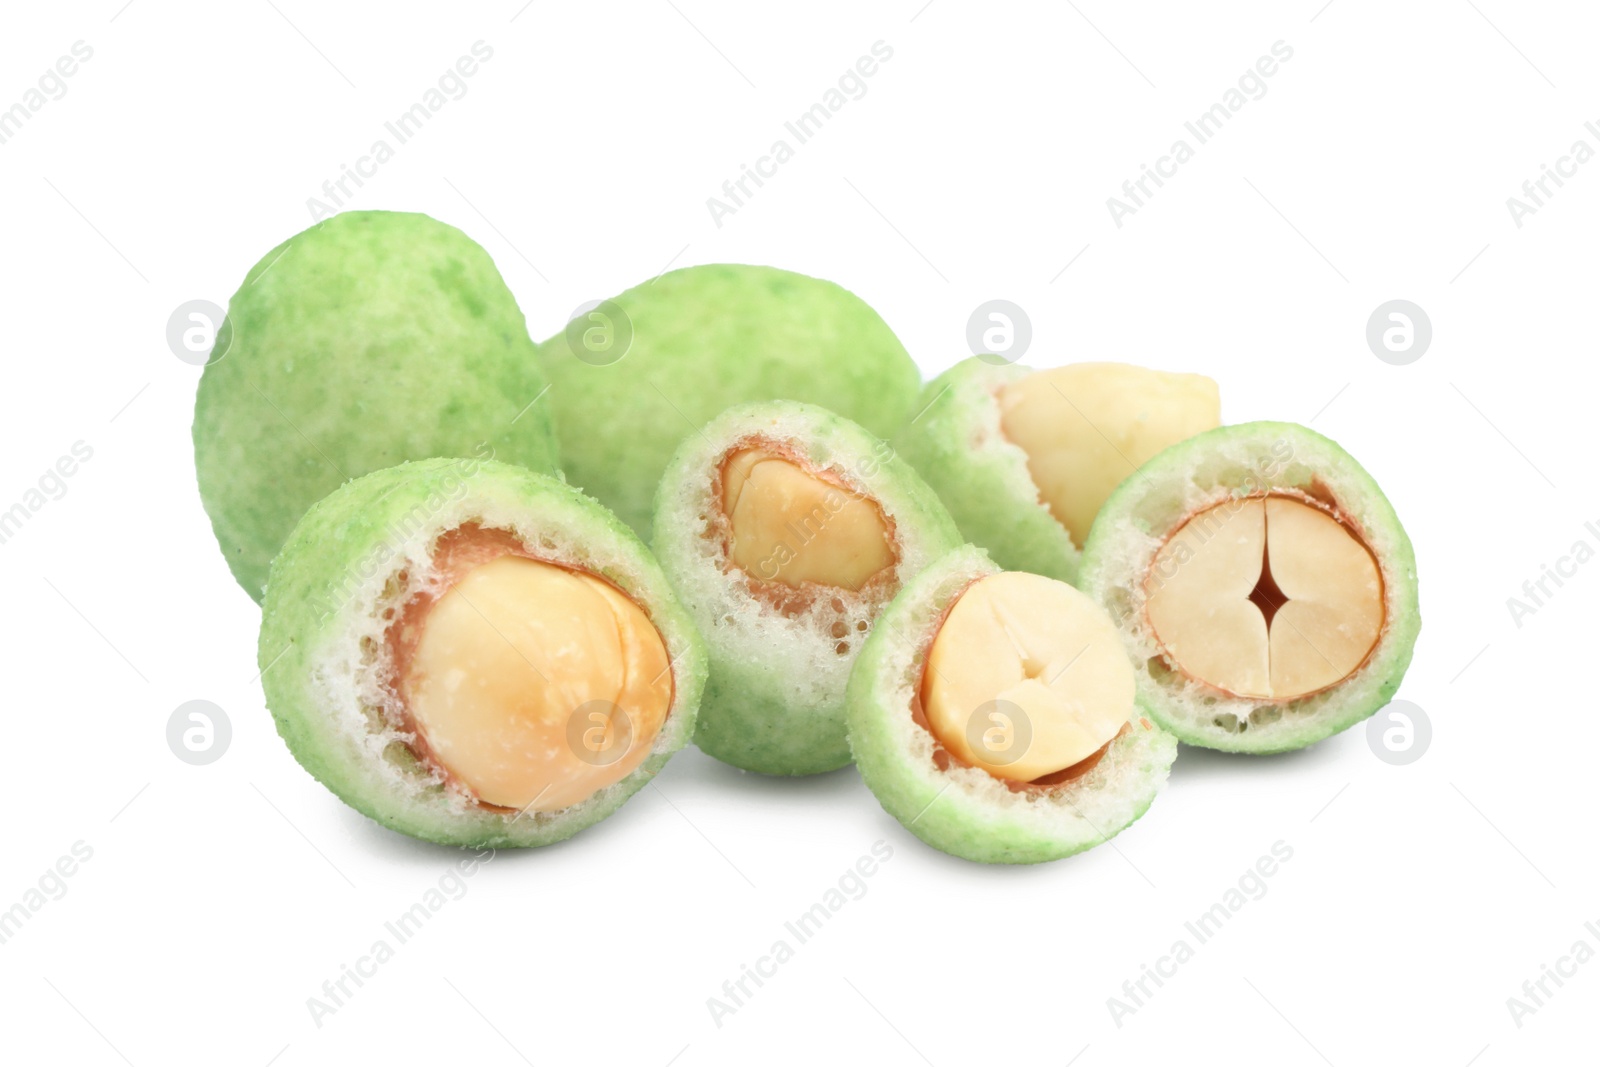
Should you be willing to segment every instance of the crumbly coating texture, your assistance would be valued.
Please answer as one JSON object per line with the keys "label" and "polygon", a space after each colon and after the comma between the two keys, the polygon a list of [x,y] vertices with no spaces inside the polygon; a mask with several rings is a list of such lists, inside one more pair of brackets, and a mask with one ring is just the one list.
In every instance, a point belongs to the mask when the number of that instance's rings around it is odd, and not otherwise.
{"label": "crumbly coating texture", "polygon": [[[1390,503],[1371,476],[1338,444],[1296,423],[1258,422],[1210,430],[1160,453],[1120,486],[1100,511],[1085,549],[1079,586],[1105,606],[1121,630],[1136,671],[1139,702],[1150,716],[1187,744],[1235,752],[1270,753],[1301,748],[1339,732],[1371,716],[1389,702],[1402,683],[1421,624],[1414,548]],[[1371,550],[1383,578],[1385,625],[1373,650],[1354,672],[1332,688],[1297,700],[1279,701],[1232,697],[1171,669],[1161,654],[1147,622],[1145,576],[1166,539],[1188,515],[1226,501],[1276,491],[1302,494],[1335,507]]]}
{"label": "crumbly coating texture", "polygon": [[[341,799],[378,822],[412,836],[445,844],[517,848],[557,842],[606,817],[646,783],[691,736],[706,669],[704,643],[646,548],[625,524],[593,500],[559,480],[495,461],[433,459],[387,468],[347,483],[306,512],[273,564],[264,604],[258,652],[264,690],[280,734],[298,761]],[[675,688],[671,708],[646,760],[636,771],[579,804],[554,812],[502,813],[477,805],[413,757],[403,721],[394,714],[393,676],[384,637],[396,614],[417,593],[439,591],[433,550],[442,534],[468,524],[511,533],[536,557],[603,577],[644,608],[671,655]]]}
{"label": "crumbly coating texture", "polygon": [[1024,570],[1071,583],[1076,582],[1080,554],[1069,533],[1044,504],[1029,471],[1027,454],[1003,434],[998,389],[1032,372],[1019,365],[992,365],[974,356],[947,370],[925,386],[910,421],[892,438],[897,449],[941,497],[967,541],[985,549],[1004,570]]}
{"label": "crumbly coating texture", "polygon": [[485,250],[455,228],[420,214],[367,211],[338,214],[287,240],[256,263],[231,301],[213,351],[222,354],[201,373],[192,431],[200,493],[227,563],[242,587],[259,602],[271,561],[304,511],[348,479],[405,461],[440,456],[490,456],[543,472],[556,469],[556,443],[546,399],[533,403],[546,386],[520,309]]}
{"label": "crumbly coating texture", "polygon": [[543,343],[538,351],[551,388],[566,477],[608,505],[643,536],[648,536],[656,487],[674,449],[731,404],[784,398],[826,406],[885,438],[909,415],[921,380],[914,362],[882,318],[861,299],[834,283],[765,266],[709,265],[674,270],[612,298],[626,313],[632,330],[631,346],[619,361],[599,367],[575,357],[563,331]]}
{"label": "crumbly coating texture", "polygon": [[984,770],[952,762],[943,770],[936,761],[937,742],[929,731],[915,721],[912,710],[930,642],[948,608],[973,581],[999,570],[981,550],[968,546],[944,556],[905,587],[879,621],[855,665],[847,692],[849,739],[859,773],[885,809],[923,841],[950,854],[983,863],[1034,863],[1066,857],[1103,843],[1136,821],[1147,809],[1167,778],[1178,748],[1173,737],[1134,712],[1127,730],[1111,742],[1103,758],[1086,775],[1049,789],[1014,790]]}
{"label": "crumbly coating texture", "polygon": [[[880,611],[896,590],[935,559],[962,543],[958,531],[934,493],[878,438],[845,418],[812,405],[780,401],[735,406],[682,443],[659,486],[653,545],[684,606],[705,633],[712,666],[695,740],[709,755],[744,769],[777,775],[805,775],[836,769],[851,762],[845,728],[844,693],[851,667]],[[899,554],[893,569],[854,594],[832,587],[817,587],[803,607],[784,611],[752,592],[746,573],[729,565],[725,546],[714,527],[721,505],[714,473],[729,452],[753,437],[787,446],[814,468],[830,472],[877,503],[893,527]]]}

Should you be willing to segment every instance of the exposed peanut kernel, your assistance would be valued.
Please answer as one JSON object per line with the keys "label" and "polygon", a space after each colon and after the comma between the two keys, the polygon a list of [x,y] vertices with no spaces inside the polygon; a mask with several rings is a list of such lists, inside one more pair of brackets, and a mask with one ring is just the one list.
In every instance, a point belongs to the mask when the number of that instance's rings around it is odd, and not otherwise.
{"label": "exposed peanut kernel", "polygon": [[426,758],[485,805],[550,812],[575,804],[633,772],[646,758],[671,706],[673,688],[669,656],[659,633],[639,605],[597,577],[520,556],[506,554],[470,569],[427,609],[398,687]]}
{"label": "exposed peanut kernel", "polygon": [[1004,386],[999,393],[1003,431],[1008,439],[1027,453],[1029,471],[1045,505],[1081,548],[1100,509],[1113,490],[1134,470],[1167,447],[1220,424],[1220,399],[1215,381],[1202,375],[1164,372],[1124,364],[1084,363],[1037,371]]}
{"label": "exposed peanut kernel", "polygon": [[723,467],[723,508],[732,529],[731,560],[751,576],[797,588],[807,581],[856,591],[895,561],[892,539],[883,514],[875,502],[805,470],[793,461],[761,448],[747,448],[732,455]]}
{"label": "exposed peanut kernel", "polygon": [[1383,581],[1373,554],[1357,534],[1330,511],[1297,497],[1275,494],[1227,501],[1194,515],[1175,532],[1157,553],[1145,580],[1148,621],[1169,665],[1191,678],[1234,696],[1267,700],[1294,700],[1337,684],[1361,666],[1380,637],[1385,617]]}
{"label": "exposed peanut kernel", "polygon": [[1123,729],[1132,715],[1135,686],[1133,671],[1112,621],[1092,600],[1063,582],[1024,572],[1005,572],[980,579],[959,596],[931,643],[921,689],[922,707],[932,733],[951,754],[1000,778],[1030,783],[1068,769],[1095,755]]}

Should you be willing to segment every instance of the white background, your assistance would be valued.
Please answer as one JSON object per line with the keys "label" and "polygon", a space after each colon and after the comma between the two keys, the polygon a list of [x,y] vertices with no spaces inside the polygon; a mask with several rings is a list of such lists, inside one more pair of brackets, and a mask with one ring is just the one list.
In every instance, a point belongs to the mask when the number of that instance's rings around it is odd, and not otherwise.
{"label": "white background", "polygon": [[[1593,475],[1595,231],[1600,163],[1590,164],[1518,229],[1505,202],[1600,118],[1592,10],[1491,0],[1130,5],[963,2],[740,4],[711,0],[365,5],[109,1],[15,6],[0,36],[0,107],[10,106],[79,39],[94,55],[0,152],[5,379],[0,511],[18,501],[80,439],[94,455],[0,552],[7,682],[0,910],[17,902],[79,840],[92,857],[0,952],[0,1056],[9,1062],[277,1065],[468,1058],[485,1063],[1043,1063],[1591,1063],[1600,961],[1586,965],[1518,1028],[1505,1002],[1600,920],[1594,837],[1594,600],[1600,565],[1584,568],[1518,628],[1505,603],[1600,520]],[[1248,760],[1186,749],[1150,814],[1106,848],[1036,869],[986,869],[926,849],[882,812],[851,769],[800,782],[758,780],[687,750],[619,814],[562,846],[496,858],[338,1011],[315,1026],[306,1003],[438,880],[457,855],[385,832],[344,807],[297,766],[275,734],[253,676],[257,610],[228,575],[195,492],[189,426],[197,371],[167,349],[166,318],[184,300],[226,300],[258,256],[311,221],[306,203],[481,38],[494,57],[349,205],[424,211],[463,228],[491,251],[541,340],[575,308],[680,264],[766,262],[838,280],[878,307],[930,376],[964,356],[967,315],[996,296],[1029,311],[1035,365],[1109,358],[1214,375],[1230,422],[1269,417],[1308,422],[1346,445],[1384,485],[1417,544],[1426,624],[1402,693],[1432,718],[1432,747],[1410,767],[1381,763],[1359,727],[1296,755]],[[719,229],[705,203],[881,39],[894,55],[820,134]],[[1120,230],[1105,204],[1280,39],[1294,58]],[[706,1005],[880,839],[894,849],[867,889],[719,1028]],[[1281,839],[1294,855],[1227,927],[1119,1028],[1106,1003]],[[1433,319],[1433,346],[1409,367],[1381,363],[1363,339],[1371,310],[1394,297],[1417,301]],[[234,740],[218,763],[192,768],[166,748],[172,709],[198,697],[227,710]]]}

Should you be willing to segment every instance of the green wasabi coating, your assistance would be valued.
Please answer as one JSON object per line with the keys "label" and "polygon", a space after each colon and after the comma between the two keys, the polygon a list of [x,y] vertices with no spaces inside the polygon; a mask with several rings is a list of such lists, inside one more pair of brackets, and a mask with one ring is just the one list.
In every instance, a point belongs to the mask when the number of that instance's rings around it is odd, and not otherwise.
{"label": "green wasabi coating", "polygon": [[898,451],[940,495],[967,540],[985,549],[1003,569],[1027,571],[1071,583],[1076,581],[1080,554],[1067,530],[1048,510],[1028,469],[1026,452],[1003,435],[996,393],[1002,386],[1032,372],[1019,365],[993,365],[973,356],[944,372],[925,386],[912,418],[892,439]]}
{"label": "green wasabi coating", "polygon": [[[257,651],[266,698],[281,736],[303,767],[349,805],[385,826],[418,838],[445,844],[490,847],[538,846],[562,840],[606,817],[646,783],[691,736],[706,669],[704,644],[650,554],[629,528],[599,504],[557,479],[494,461],[441,458],[401,464],[348,482],[308,510],[271,566]],[[501,813],[483,808],[444,784],[412,755],[392,712],[384,637],[395,613],[430,580],[437,537],[466,523],[512,532],[541,557],[604,577],[641,605],[659,631],[674,665],[674,699],[649,757],[629,776],[571,807],[554,812]]]}
{"label": "green wasabi coating", "polygon": [[[1121,631],[1136,671],[1138,701],[1150,716],[1187,744],[1233,752],[1272,753],[1302,748],[1366,719],[1391,701],[1409,665],[1421,624],[1415,551],[1395,511],[1373,478],[1338,444],[1300,424],[1257,422],[1210,430],[1164,450],[1123,482],[1099,512],[1085,547],[1079,587],[1106,607]],[[1300,491],[1332,505],[1358,530],[1377,561],[1385,588],[1386,624],[1369,658],[1350,677],[1322,692],[1285,702],[1232,697],[1194,682],[1168,667],[1145,621],[1144,580],[1154,556],[1171,533],[1193,512],[1224,501],[1283,489]]]}
{"label": "green wasabi coating", "polygon": [[1062,858],[1103,843],[1136,821],[1147,809],[1168,776],[1178,748],[1175,739],[1134,713],[1128,731],[1112,741],[1100,763],[1080,778],[1050,789],[1015,792],[984,770],[952,763],[942,771],[935,762],[936,743],[931,733],[913,719],[912,705],[918,694],[928,649],[945,613],[971,582],[999,571],[983,551],[969,545],[943,557],[906,586],[881,617],[854,666],[847,692],[849,741],[860,776],[885,809],[921,840],[952,855],[983,863],[1033,863]]}
{"label": "green wasabi coating", "polygon": [[542,366],[553,386],[551,396],[567,477],[605,503],[644,536],[648,536],[655,490],[667,460],[679,443],[727,407],[740,402],[787,398],[824,405],[885,438],[909,415],[921,378],[897,337],[870,306],[837,284],[770,267],[710,264],[675,270],[631,289],[609,301],[622,309],[628,323],[613,323],[618,332],[631,329],[631,343],[619,361],[597,366],[575,355],[564,330],[539,346]]}
{"label": "green wasabi coating", "polygon": [[532,403],[545,387],[521,312],[486,251],[458,230],[421,214],[365,211],[334,215],[276,247],[251,269],[233,299],[198,388],[192,431],[200,493],[228,565],[241,586],[259,602],[271,560],[306,509],[347,479],[410,459],[491,454],[536,470],[554,471],[557,453],[547,405]]}
{"label": "green wasabi coating", "polygon": [[683,441],[659,485],[654,525],[654,547],[666,574],[708,641],[711,668],[694,741],[705,753],[739,768],[774,775],[808,775],[837,769],[851,762],[845,724],[844,693],[851,666],[884,602],[842,594],[843,611],[836,609],[828,586],[806,611],[787,615],[750,595],[743,571],[729,563],[722,543],[706,517],[723,513],[716,492],[722,459],[753,434],[788,445],[817,469],[833,471],[855,490],[875,501],[893,525],[899,556],[890,595],[932,561],[962,543],[957,529],[934,493],[881,440],[849,420],[811,404],[777,401],[735,406]]}

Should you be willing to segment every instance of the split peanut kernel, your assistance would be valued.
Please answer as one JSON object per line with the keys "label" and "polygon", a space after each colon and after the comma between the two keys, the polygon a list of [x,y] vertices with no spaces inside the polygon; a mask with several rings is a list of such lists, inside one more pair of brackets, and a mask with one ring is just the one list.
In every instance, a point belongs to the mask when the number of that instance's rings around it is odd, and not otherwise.
{"label": "split peanut kernel", "polygon": [[805,470],[788,459],[761,448],[748,448],[735,453],[724,464],[722,506],[732,528],[731,560],[754,577],[798,588],[806,581],[856,591],[894,562],[893,544],[885,518],[875,502]]}
{"label": "split peanut kernel", "polygon": [[1024,572],[1005,572],[979,579],[958,598],[930,645],[920,696],[931,732],[952,755],[999,778],[1027,783],[1076,765],[1106,746],[1130,720],[1134,705],[1135,677],[1114,624],[1091,599],[1063,582]]}
{"label": "split peanut kernel", "polygon": [[1043,502],[1080,548],[1084,545],[1095,516],[1115,488],[1129,475],[1163,449],[1220,424],[1220,400],[1216,382],[1202,375],[1165,372],[1116,363],[1085,363],[1037,371],[1002,387],[999,393],[1003,434],[1027,454],[1028,469]]}
{"label": "split peanut kernel", "polygon": [[1327,510],[1293,496],[1267,495],[1228,501],[1191,516],[1156,554],[1145,580],[1149,624],[1169,664],[1190,677],[1235,697],[1288,701],[1316,693],[1342,681],[1361,666],[1379,639],[1385,620],[1383,580],[1371,550],[1352,530]]}
{"label": "split peanut kernel", "polygon": [[670,660],[660,634],[639,606],[600,578],[519,556],[504,555],[470,569],[428,610],[399,687],[426,754],[483,803],[509,808],[551,812],[575,804],[627,776],[646,759],[674,697]]}

